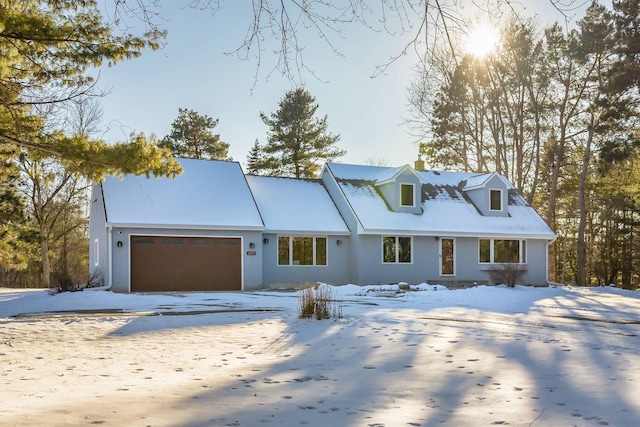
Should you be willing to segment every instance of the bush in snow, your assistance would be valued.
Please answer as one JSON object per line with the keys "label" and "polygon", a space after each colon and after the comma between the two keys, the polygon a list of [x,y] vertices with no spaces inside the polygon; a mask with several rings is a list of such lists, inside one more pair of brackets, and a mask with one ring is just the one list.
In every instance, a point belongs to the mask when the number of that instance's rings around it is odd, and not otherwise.
{"label": "bush in snow", "polygon": [[498,284],[504,284],[509,287],[513,287],[519,282],[526,271],[518,264],[503,264],[505,265],[498,266],[489,271],[489,274],[493,283]]}
{"label": "bush in snow", "polygon": [[333,318],[342,318],[342,308],[334,299],[334,292],[333,288],[325,284],[314,284],[307,283],[302,289],[298,291],[298,318],[309,318],[316,317],[317,320]]}
{"label": "bush in snow", "polygon": [[103,285],[104,281],[102,273],[100,270],[94,270],[84,284],[76,284],[70,279],[68,275],[59,275],[55,273],[53,275],[51,287],[48,292],[52,295],[59,293],[70,291],[69,292],[81,291],[85,288],[98,287]]}

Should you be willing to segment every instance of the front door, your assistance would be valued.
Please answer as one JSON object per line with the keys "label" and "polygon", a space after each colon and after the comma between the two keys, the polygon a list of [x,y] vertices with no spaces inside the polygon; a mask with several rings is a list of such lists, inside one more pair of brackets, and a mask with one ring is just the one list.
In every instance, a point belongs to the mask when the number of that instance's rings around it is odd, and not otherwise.
{"label": "front door", "polygon": [[441,241],[440,250],[440,276],[455,276],[455,240],[451,238],[443,238],[439,240]]}

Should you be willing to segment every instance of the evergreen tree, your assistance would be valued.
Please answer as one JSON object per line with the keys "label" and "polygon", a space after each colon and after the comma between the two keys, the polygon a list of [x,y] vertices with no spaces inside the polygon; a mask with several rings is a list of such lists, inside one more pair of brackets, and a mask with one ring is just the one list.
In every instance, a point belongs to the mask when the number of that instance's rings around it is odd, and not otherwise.
{"label": "evergreen tree", "polygon": [[192,110],[179,108],[178,116],[172,124],[172,129],[171,133],[163,138],[158,146],[170,149],[173,155],[186,158],[232,161],[228,154],[229,144],[225,143],[220,140],[220,135],[212,133],[219,121],[206,115],[202,115]]}
{"label": "evergreen tree", "polygon": [[64,166],[81,172],[96,180],[108,173],[122,173],[174,175],[180,172],[179,165],[171,159],[168,152],[141,140],[133,144],[119,144],[111,145],[101,141],[92,141],[85,135],[68,136],[62,131],[45,131],[43,119],[37,115],[34,106],[54,104],[81,98],[91,93],[96,82],[85,72],[106,62],[110,64],[139,56],[144,48],[157,49],[164,32],[153,30],[140,36],[128,34],[117,35],[113,26],[104,21],[96,0],[21,0],[23,1],[0,1],[0,50],[2,57],[0,64],[0,144],[17,154],[16,146],[45,153],[58,158]]}
{"label": "evergreen tree", "polygon": [[[0,145],[0,271],[4,272],[14,269],[22,269],[27,267],[30,256],[35,256],[36,245],[33,240],[33,230],[29,226],[25,210],[25,200],[18,191],[19,177],[18,170],[9,158],[8,153]],[[0,279],[0,286],[5,285],[4,280]]]}
{"label": "evergreen tree", "polygon": [[612,0],[613,13],[613,17],[616,29],[616,51],[621,56],[615,71],[612,75],[609,83],[613,90],[619,90],[630,85],[640,87],[640,0]]}
{"label": "evergreen tree", "polygon": [[260,165],[262,157],[262,148],[259,143],[257,139],[256,139],[247,157],[247,173],[257,175],[260,173],[261,165]]}
{"label": "evergreen tree", "polygon": [[299,178],[315,178],[320,170],[320,161],[331,161],[345,154],[344,150],[337,148],[334,144],[339,140],[339,136],[328,133],[327,115],[320,119],[314,117],[318,107],[314,98],[306,90],[299,88],[294,90],[287,92],[280,102],[278,111],[268,116],[261,112],[262,121],[270,128],[268,135],[268,143],[262,148],[265,155],[264,169],[269,176],[274,174]]}

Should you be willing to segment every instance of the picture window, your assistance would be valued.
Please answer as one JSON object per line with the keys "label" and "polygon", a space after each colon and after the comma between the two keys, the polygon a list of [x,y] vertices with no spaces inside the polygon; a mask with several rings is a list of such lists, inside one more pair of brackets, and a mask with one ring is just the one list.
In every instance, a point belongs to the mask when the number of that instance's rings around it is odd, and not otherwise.
{"label": "picture window", "polygon": [[327,237],[309,237],[287,236],[278,236],[278,265],[311,266],[327,266]]}
{"label": "picture window", "polygon": [[494,263],[509,264],[526,263],[526,240],[510,240],[488,239],[479,239],[479,263]]}

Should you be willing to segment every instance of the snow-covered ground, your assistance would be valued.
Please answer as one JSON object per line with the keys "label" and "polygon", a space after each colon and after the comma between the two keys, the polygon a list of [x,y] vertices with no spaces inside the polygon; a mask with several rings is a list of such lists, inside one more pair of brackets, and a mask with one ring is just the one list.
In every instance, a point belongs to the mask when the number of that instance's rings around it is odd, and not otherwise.
{"label": "snow-covered ground", "polygon": [[99,289],[51,296],[45,291],[0,290],[0,425],[25,425],[198,426],[471,426],[494,425],[529,426],[637,426],[640,419],[640,293],[611,288],[528,288],[480,287],[453,291],[439,286],[421,285],[417,291],[403,293],[351,286],[337,288],[344,318],[318,321],[297,319],[295,292],[116,294]]}

